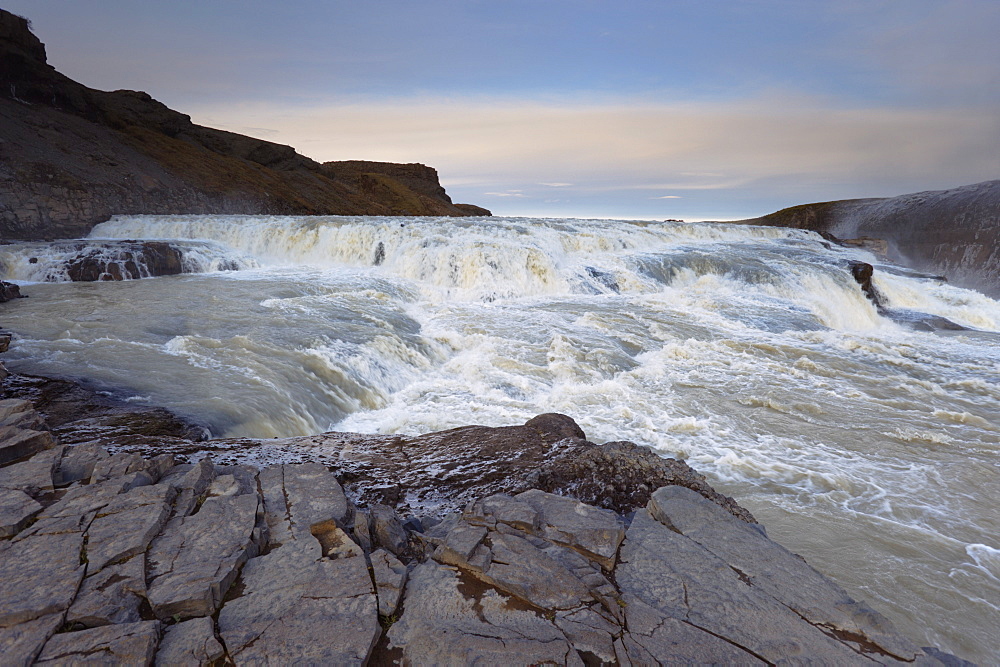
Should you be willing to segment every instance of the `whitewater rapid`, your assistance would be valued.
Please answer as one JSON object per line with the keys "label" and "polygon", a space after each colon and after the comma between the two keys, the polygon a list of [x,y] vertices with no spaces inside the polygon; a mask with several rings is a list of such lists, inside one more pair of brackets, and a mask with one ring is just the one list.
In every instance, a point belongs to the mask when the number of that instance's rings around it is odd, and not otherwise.
{"label": "whitewater rapid", "polygon": [[[6,304],[3,323],[19,335],[5,359],[13,370],[86,379],[137,402],[164,406],[208,426],[216,436],[284,437],[328,430],[420,433],[469,424],[510,425],[551,410],[571,415],[594,441],[628,439],[687,460],[715,486],[751,509],[775,538],[894,620],[909,635],[972,660],[1000,661],[995,633],[1000,624],[1000,442],[1000,304],[977,293],[888,265],[862,250],[841,248],[805,231],[730,225],[579,220],[214,216],[128,216],[95,227],[90,239],[164,239],[183,248],[192,274],[114,283],[31,283],[28,299]],[[56,250],[0,245],[3,275],[25,282],[60,279]],[[848,269],[851,260],[873,263],[882,311],[866,297]]]}

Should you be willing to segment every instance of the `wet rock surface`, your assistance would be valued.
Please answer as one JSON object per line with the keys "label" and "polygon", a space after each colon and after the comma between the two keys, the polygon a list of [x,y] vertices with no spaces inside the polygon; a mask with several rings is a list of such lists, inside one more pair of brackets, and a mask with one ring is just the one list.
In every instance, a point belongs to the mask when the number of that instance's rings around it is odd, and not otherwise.
{"label": "wet rock surface", "polygon": [[[541,475],[519,474],[530,465],[508,452],[516,479],[501,491],[501,475],[480,473],[475,458],[442,474],[446,490],[461,493],[466,503],[441,517],[404,515],[406,503],[362,502],[363,492],[357,459],[340,468],[315,462],[257,467],[217,462],[206,456],[185,463],[168,453],[146,458],[134,452],[109,453],[92,444],[53,447],[0,468],[6,538],[0,541],[0,639],[4,660],[13,664],[99,662],[138,664],[469,664],[602,664],[823,662],[837,664],[951,663],[952,655],[917,648],[880,616],[773,541],[736,502],[718,495],[691,469],[658,466],[634,443],[593,446],[569,417],[546,414],[521,427],[463,429],[425,436],[413,457],[431,457],[430,443],[456,443],[487,460],[519,442],[558,457],[575,451],[577,466],[564,461]],[[49,434],[30,401],[4,401],[0,409]],[[599,466],[608,465],[613,510],[573,496],[596,495]],[[387,458],[410,454],[402,447],[388,450]],[[524,488],[531,480],[559,489]],[[402,499],[418,496],[407,486]]]}

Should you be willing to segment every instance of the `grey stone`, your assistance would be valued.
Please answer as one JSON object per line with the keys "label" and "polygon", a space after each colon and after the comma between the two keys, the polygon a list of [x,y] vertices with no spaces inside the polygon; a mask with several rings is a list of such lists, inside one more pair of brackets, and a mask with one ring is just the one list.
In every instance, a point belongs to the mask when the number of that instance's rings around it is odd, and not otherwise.
{"label": "grey stone", "polygon": [[232,477],[232,481],[237,485],[238,490],[234,493],[230,490],[225,495],[235,495],[254,494],[258,492],[257,483],[259,471],[255,467],[247,465],[215,465],[214,470],[215,478],[227,476]]}
{"label": "grey stone", "polygon": [[153,541],[147,557],[150,579],[148,599],[158,618],[205,616],[213,614],[237,574],[238,568],[257,553],[262,539],[257,523],[259,504],[256,494],[209,498],[196,514],[172,520],[160,536]]}
{"label": "grey stone", "polygon": [[375,582],[378,599],[378,611],[380,615],[390,617],[396,612],[403,592],[407,576],[407,567],[389,552],[383,549],[378,549],[370,556],[373,577]]}
{"label": "grey stone", "polygon": [[310,527],[332,519],[340,526],[346,526],[349,518],[349,506],[342,488],[334,476],[324,465],[314,463],[274,466],[264,468],[260,477],[266,519],[273,541],[279,545],[294,539],[308,538]]}
{"label": "grey stone", "polygon": [[53,490],[53,474],[66,447],[59,446],[40,452],[27,461],[0,468],[0,488],[17,489],[25,492],[32,496],[36,496],[41,492]]}
{"label": "grey stone", "polygon": [[70,624],[80,624],[86,627],[137,622],[141,620],[139,608],[146,591],[145,580],[144,555],[138,555],[121,564],[107,567],[96,574],[87,577],[83,582],[77,595],[66,616],[66,622]]}
{"label": "grey stone", "polygon": [[392,647],[402,650],[403,663],[453,665],[480,664],[581,664],[577,655],[561,632],[553,623],[491,589],[478,590],[474,597],[461,591],[460,587],[474,586],[475,582],[464,581],[458,569],[426,561],[412,571],[407,586],[402,617],[389,629],[388,636]]}
{"label": "grey stone", "polygon": [[625,535],[624,523],[620,517],[612,511],[591,506],[574,499],[555,495],[536,490],[531,490],[517,495],[516,499],[529,505],[538,512],[541,525],[541,534],[548,539],[575,549],[598,562],[607,570],[613,569],[618,549]]}
{"label": "grey stone", "polygon": [[200,617],[170,626],[166,630],[160,643],[155,658],[155,664],[164,666],[183,665],[195,665],[206,666],[225,655],[225,650],[216,637],[212,618]]}
{"label": "grey stone", "polygon": [[628,631],[623,637],[623,646],[628,659],[620,660],[624,665],[628,662],[639,664],[654,662],[674,662],[682,664],[732,664],[749,665],[766,664],[751,654],[727,641],[682,621],[665,615],[634,596],[625,596],[625,609]]}
{"label": "grey stone", "polygon": [[63,623],[63,615],[60,611],[30,621],[4,628],[0,628],[0,662],[4,665],[15,665],[27,667],[32,664],[46,642]]}
{"label": "grey stone", "polygon": [[468,506],[463,514],[468,523],[475,525],[495,526],[496,522],[501,522],[528,532],[537,532],[540,528],[538,511],[528,504],[505,494],[494,494],[483,499],[475,501]]}
{"label": "grey stone", "polygon": [[153,486],[145,486],[132,489],[115,497],[100,510],[88,529],[88,544],[89,572],[95,573],[111,562],[127,559],[145,552],[152,539],[159,534],[170,515],[172,501],[176,492],[170,485],[160,484]]}
{"label": "grey stone", "polygon": [[[479,526],[472,526],[457,517],[453,520],[439,524],[442,533],[447,528],[440,545],[434,553],[434,557],[441,562],[457,565],[463,565],[468,563],[476,549],[482,542],[488,532],[486,528]],[[436,533],[430,533],[433,537]]]}
{"label": "grey stone", "polygon": [[100,460],[95,463],[90,479],[91,484],[102,482],[129,474],[146,470],[147,462],[137,453],[120,453]]}
{"label": "grey stone", "polygon": [[9,463],[34,455],[41,451],[54,447],[56,444],[52,434],[47,431],[42,431],[27,429],[22,429],[15,426],[2,426],[0,430],[0,466]]}
{"label": "grey stone", "polygon": [[675,486],[658,489],[652,496],[648,508],[653,517],[704,547],[748,578],[753,587],[771,596],[813,624],[858,637],[903,660],[911,661],[921,654],[920,649],[896,631],[889,621],[866,605],[854,600],[841,588],[815,570],[802,559],[766,537],[758,526],[739,521],[716,505],[690,489]]}
{"label": "grey stone", "polygon": [[0,424],[5,425],[10,418],[15,415],[22,414],[34,411],[34,406],[30,401],[23,399],[2,399],[0,402]]}
{"label": "grey stone", "polygon": [[833,639],[772,598],[749,585],[727,564],[693,541],[671,530],[654,519],[644,509],[636,512],[622,547],[616,575],[618,585],[623,595],[633,595],[668,617],[673,617],[726,640],[764,660],[820,661],[832,664],[851,664],[862,660],[860,655],[847,645]]}
{"label": "grey stone", "polygon": [[66,610],[74,598],[85,570],[81,562],[81,549],[83,545],[83,534],[78,532],[49,535],[39,535],[15,542],[0,543],[0,600],[4,601],[0,607],[0,627],[7,627]]}
{"label": "grey stone", "polygon": [[241,576],[242,596],[227,602],[219,613],[218,628],[231,658],[237,663],[264,663],[361,664],[365,662],[381,633],[375,593],[363,554],[358,552],[333,559],[321,558],[315,540],[297,539],[246,563]]}
{"label": "grey stone", "polygon": [[407,534],[399,517],[393,509],[385,505],[373,504],[369,509],[370,523],[373,543],[385,548],[397,556],[407,555],[409,542]]}
{"label": "grey stone", "polygon": [[174,502],[174,516],[183,517],[190,515],[203,500],[215,474],[213,463],[209,457],[205,457],[193,464],[187,464],[176,466],[164,474],[160,482],[174,487],[178,492]]}
{"label": "grey stone", "polygon": [[0,488],[0,538],[10,537],[21,531],[36,515],[42,511],[43,507],[23,491],[15,489]]}
{"label": "grey stone", "polygon": [[503,591],[517,596],[539,607],[547,609],[567,609],[580,606],[585,602],[593,600],[588,586],[571,571],[551,555],[539,549],[522,537],[491,533],[488,538],[491,542],[491,563],[486,571],[476,575]]}
{"label": "grey stone", "polygon": [[583,607],[578,609],[557,612],[554,622],[570,642],[573,648],[579,653],[593,655],[603,663],[613,663],[617,660],[613,642],[623,631],[622,627],[601,613],[600,608]]}
{"label": "grey stone", "polygon": [[355,509],[352,533],[354,538],[366,553],[373,552],[372,538],[370,526],[370,517],[366,510]]}
{"label": "grey stone", "polygon": [[152,662],[159,639],[160,629],[158,621],[146,621],[137,623],[104,626],[85,630],[54,635],[45,645],[36,664],[148,664]]}
{"label": "grey stone", "polygon": [[76,481],[89,480],[93,474],[95,466],[102,460],[111,457],[108,452],[95,443],[84,443],[69,447],[65,450],[57,471],[54,481],[56,486],[63,486]]}

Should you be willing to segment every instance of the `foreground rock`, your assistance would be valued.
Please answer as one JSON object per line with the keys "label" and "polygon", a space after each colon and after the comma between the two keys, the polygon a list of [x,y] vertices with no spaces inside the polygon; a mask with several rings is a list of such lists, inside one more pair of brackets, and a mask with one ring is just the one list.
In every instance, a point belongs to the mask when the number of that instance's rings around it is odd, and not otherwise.
{"label": "foreground rock", "polygon": [[[418,438],[413,456],[430,466],[432,445],[461,443],[470,459],[442,473],[443,488],[468,500],[461,509],[442,516],[406,516],[386,503],[357,504],[366,495],[358,476],[375,468],[372,459],[345,458],[343,469],[314,462],[265,466],[221,465],[204,456],[186,464],[165,453],[149,459],[130,452],[108,453],[93,445],[55,446],[0,468],[0,487],[28,517],[5,522],[8,538],[0,542],[0,646],[4,664],[103,662],[138,664],[366,664],[603,664],[820,662],[830,664],[939,664],[953,657],[914,646],[883,618],[774,542],[735,501],[719,495],[688,467],[657,466],[654,453],[627,442],[593,446],[569,417],[543,414],[521,427],[460,429]],[[503,475],[478,469],[474,456],[500,458],[508,447],[515,491],[498,491]],[[531,466],[516,455],[520,447],[551,453],[547,466]],[[19,421],[44,428],[24,401],[6,407]],[[607,508],[571,496],[597,497],[607,492]],[[420,498],[413,480],[404,495]],[[356,487],[350,494],[340,482],[347,479]]]}

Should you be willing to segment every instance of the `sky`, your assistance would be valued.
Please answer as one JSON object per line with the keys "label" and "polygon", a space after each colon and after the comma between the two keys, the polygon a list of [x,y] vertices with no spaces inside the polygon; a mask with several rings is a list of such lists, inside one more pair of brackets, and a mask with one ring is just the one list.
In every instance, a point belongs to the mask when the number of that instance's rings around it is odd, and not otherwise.
{"label": "sky", "polygon": [[942,189],[1000,177],[1000,0],[420,0],[313,1],[203,0],[0,0],[1,7],[30,19],[57,70],[95,89],[140,89],[199,123],[285,144],[318,161],[353,159],[424,163],[436,168],[452,199],[513,216],[718,220],[752,217],[801,203]]}

